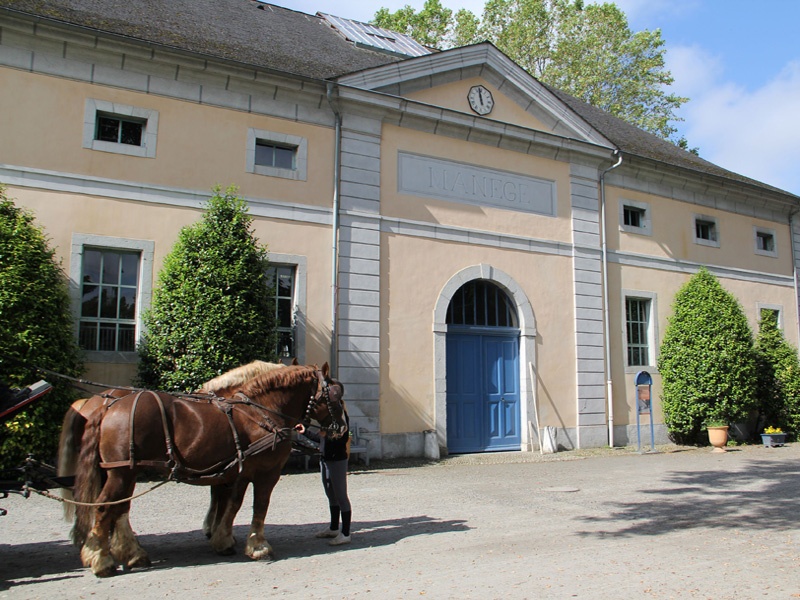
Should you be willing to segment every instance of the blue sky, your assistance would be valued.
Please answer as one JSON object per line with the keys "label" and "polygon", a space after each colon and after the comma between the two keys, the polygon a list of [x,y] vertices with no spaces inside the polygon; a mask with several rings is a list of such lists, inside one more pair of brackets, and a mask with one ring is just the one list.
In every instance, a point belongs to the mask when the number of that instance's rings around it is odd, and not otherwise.
{"label": "blue sky", "polygon": [[[678,113],[685,121],[677,125],[692,147],[698,147],[702,157],[728,169],[800,195],[800,37],[796,34],[800,23],[800,0],[617,0],[616,4],[626,13],[632,30],[660,29],[666,44],[667,65],[676,81],[670,90],[691,100]],[[318,11],[367,22],[382,5],[393,11],[407,4],[421,10],[425,0],[270,0],[275,4],[310,14]],[[481,16],[485,0],[442,0],[443,5],[452,9],[465,8]]]}

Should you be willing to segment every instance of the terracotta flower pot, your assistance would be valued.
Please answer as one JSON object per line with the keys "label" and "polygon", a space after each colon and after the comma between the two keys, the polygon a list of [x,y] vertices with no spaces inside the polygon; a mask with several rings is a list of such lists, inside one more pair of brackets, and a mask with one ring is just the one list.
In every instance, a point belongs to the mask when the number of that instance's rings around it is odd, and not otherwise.
{"label": "terracotta flower pot", "polygon": [[710,443],[714,447],[713,452],[725,452],[728,436],[728,426],[720,426],[718,427],[708,427],[707,429]]}

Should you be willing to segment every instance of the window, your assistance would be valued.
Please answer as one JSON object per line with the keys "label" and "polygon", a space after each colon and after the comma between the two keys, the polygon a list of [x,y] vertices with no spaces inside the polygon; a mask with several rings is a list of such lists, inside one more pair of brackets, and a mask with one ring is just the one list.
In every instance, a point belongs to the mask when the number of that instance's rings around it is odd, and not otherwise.
{"label": "window", "polygon": [[627,360],[627,366],[644,366],[650,364],[649,328],[650,318],[650,299],[636,298],[627,297],[626,302],[626,326]]}
{"label": "window", "polygon": [[246,170],[250,173],[303,181],[307,179],[308,148],[307,139],[298,136],[250,128],[248,132],[246,154]]}
{"label": "window", "polygon": [[777,251],[775,239],[775,230],[758,227],[754,227],[755,243],[755,253],[764,256],[777,257]]}
{"label": "window", "polygon": [[292,147],[279,145],[257,140],[256,143],[255,164],[259,166],[273,167],[283,169],[294,169],[297,147]]}
{"label": "window", "polygon": [[711,246],[719,247],[719,239],[716,220],[714,218],[702,216],[695,216],[695,243]]}
{"label": "window", "polygon": [[760,322],[770,319],[776,324],[779,329],[783,329],[782,316],[782,306],[776,305],[758,303],[758,313]]}
{"label": "window", "polygon": [[657,295],[651,292],[638,290],[623,290],[621,308],[624,312],[624,325],[625,329],[623,338],[626,372],[634,373],[647,366],[655,369],[656,361],[656,351],[658,347],[657,319],[653,316],[658,314],[657,309]]}
{"label": "window", "polygon": [[136,252],[125,252],[96,248],[85,248],[83,255],[81,286],[81,308],[79,330],[79,343],[82,348],[89,351],[135,352],[136,346],[136,324],[140,263],[140,254]]}
{"label": "window", "polygon": [[503,327],[517,327],[516,309],[505,292],[491,282],[479,280],[473,280],[463,285],[454,295],[449,305],[446,320],[447,325],[457,325]]}
{"label": "window", "polygon": [[624,225],[638,228],[642,227],[644,212],[640,209],[632,207],[626,206],[624,208]]}
{"label": "window", "polygon": [[268,272],[272,287],[278,336],[277,349],[278,358],[285,359],[292,358],[297,356],[295,341],[295,268],[291,266],[270,266]]}
{"label": "window", "polygon": [[149,306],[152,293],[152,269],[155,245],[152,241],[73,233],[70,266],[70,291],[75,321],[75,333],[80,344],[86,351],[87,362],[135,363],[137,359],[135,349],[141,329],[140,319],[143,310]]}
{"label": "window", "polygon": [[650,208],[648,203],[629,200],[620,200],[619,210],[620,222],[620,230],[630,233],[651,235]]}
{"label": "window", "polygon": [[85,106],[83,134],[83,147],[93,150],[149,158],[155,158],[158,124],[158,111],[143,109],[95,99],[87,99]]}
{"label": "window", "polygon": [[142,146],[142,141],[143,133],[146,122],[142,120],[127,119],[111,115],[98,114],[95,139],[102,141],[112,142],[137,146]]}

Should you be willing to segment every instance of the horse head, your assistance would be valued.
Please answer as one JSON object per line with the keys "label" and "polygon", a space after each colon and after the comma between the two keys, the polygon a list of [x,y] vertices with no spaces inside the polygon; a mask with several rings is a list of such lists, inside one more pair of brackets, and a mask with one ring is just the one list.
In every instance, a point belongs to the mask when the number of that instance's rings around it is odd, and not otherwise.
{"label": "horse head", "polygon": [[333,438],[341,438],[347,431],[347,422],[345,417],[344,400],[343,402],[344,387],[342,383],[331,378],[329,366],[327,361],[321,369],[314,367],[317,380],[317,390],[309,403],[306,414],[306,418],[316,420],[328,433]]}

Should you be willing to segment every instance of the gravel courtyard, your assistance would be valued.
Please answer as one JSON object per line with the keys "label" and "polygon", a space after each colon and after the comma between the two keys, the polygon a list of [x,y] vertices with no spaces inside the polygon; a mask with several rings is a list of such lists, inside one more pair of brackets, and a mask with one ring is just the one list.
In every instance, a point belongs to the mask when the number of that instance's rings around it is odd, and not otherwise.
{"label": "gravel courtyard", "polygon": [[[354,465],[349,480],[354,519],[353,544],[335,549],[313,536],[327,519],[327,508],[318,473],[293,470],[285,475],[274,490],[266,533],[278,556],[274,562],[254,562],[240,554],[229,558],[214,555],[200,528],[208,500],[208,489],[170,483],[135,501],[130,520],[154,563],[152,569],[128,571],[107,579],[98,579],[80,565],[77,550],[68,543],[69,524],[62,519],[60,503],[37,496],[0,500],[8,515],[0,518],[0,598],[140,598],[378,598],[559,598],[712,598],[800,598],[800,443],[778,448],[743,446],[715,454],[708,449],[661,447],[660,452],[640,454],[628,449],[565,452],[543,457],[527,453],[457,456],[433,464],[421,461],[373,461],[369,469]],[[250,518],[249,497],[236,522],[237,541],[242,545]]]}

